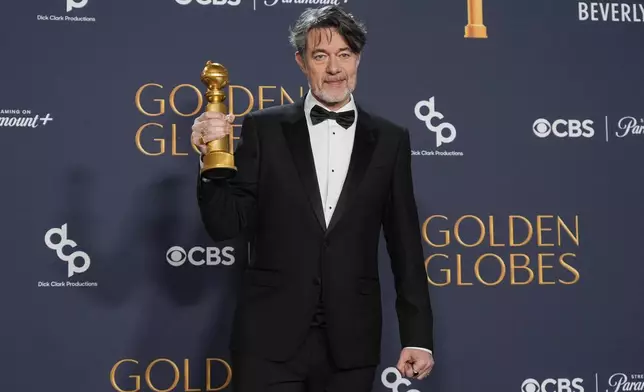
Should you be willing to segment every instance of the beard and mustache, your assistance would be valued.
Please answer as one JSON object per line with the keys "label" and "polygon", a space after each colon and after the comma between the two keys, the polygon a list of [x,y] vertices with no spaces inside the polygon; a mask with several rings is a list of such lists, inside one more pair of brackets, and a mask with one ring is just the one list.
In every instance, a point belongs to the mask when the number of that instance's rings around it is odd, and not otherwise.
{"label": "beard and mustache", "polygon": [[[332,105],[337,104],[343,102],[351,95],[355,88],[349,84],[347,78],[337,78],[335,79],[328,79],[324,81],[321,88],[312,89],[312,91],[318,99],[326,104]],[[329,91],[329,88],[325,88],[324,83],[331,82],[335,82],[337,81],[344,81],[344,85],[342,91]]]}

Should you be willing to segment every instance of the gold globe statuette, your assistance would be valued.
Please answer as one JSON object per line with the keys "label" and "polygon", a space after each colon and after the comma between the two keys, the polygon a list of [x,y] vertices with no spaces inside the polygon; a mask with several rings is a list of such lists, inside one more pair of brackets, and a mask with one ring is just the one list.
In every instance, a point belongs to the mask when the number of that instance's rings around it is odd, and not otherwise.
{"label": "gold globe statuette", "polygon": [[468,23],[465,27],[465,38],[488,38],[487,33],[487,29],[483,22],[483,0],[467,0],[468,10]]}
{"label": "gold globe statuette", "polygon": [[[221,138],[207,143],[207,151],[202,160],[201,176],[210,179],[225,179],[233,177],[237,171],[234,160],[233,139],[233,135],[229,134]],[[229,78],[227,69],[221,64],[208,61],[205,66],[201,74],[201,81],[207,88],[205,95],[207,103],[205,111],[208,112],[229,113],[228,107],[223,102],[226,97],[223,88],[228,85]]]}

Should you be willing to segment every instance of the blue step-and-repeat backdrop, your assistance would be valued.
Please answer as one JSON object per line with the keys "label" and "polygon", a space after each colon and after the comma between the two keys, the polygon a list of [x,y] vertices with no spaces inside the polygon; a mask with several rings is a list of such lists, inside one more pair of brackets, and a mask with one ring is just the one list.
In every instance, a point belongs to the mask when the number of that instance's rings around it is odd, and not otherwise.
{"label": "blue step-and-repeat backdrop", "polygon": [[[235,133],[249,111],[292,102],[308,90],[287,40],[289,26],[306,7],[338,2],[366,23],[369,33],[355,96],[365,107],[411,129],[414,177],[429,288],[435,316],[436,365],[430,378],[422,381],[401,379],[393,370],[400,350],[389,259],[382,240],[380,266],[384,308],[383,353],[373,390],[380,392],[603,392],[644,391],[644,2],[640,0],[583,1],[575,0],[308,0],[6,0],[0,6],[0,169],[2,173],[2,301],[0,391],[201,392],[231,390],[228,346],[236,288],[247,258],[248,246],[237,240],[217,244],[209,239],[199,219],[195,185],[198,155],[189,143],[191,122],[205,109],[200,73],[207,60],[222,63],[231,73],[226,102],[237,116]],[[466,37],[466,24],[481,17],[487,33]]]}

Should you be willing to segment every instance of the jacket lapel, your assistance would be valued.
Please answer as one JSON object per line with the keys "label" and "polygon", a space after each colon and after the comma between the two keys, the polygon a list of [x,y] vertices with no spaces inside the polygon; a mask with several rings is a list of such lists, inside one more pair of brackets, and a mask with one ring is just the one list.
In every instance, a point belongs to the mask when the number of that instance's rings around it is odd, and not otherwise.
{"label": "jacket lapel", "polygon": [[292,106],[293,111],[290,115],[290,118],[282,124],[283,133],[305,191],[309,199],[313,211],[323,231],[326,230],[326,226],[318,182],[308,129],[303,107],[303,99]]}
{"label": "jacket lapel", "polygon": [[358,106],[357,108],[358,114],[354,142],[347,175],[335,210],[326,233],[327,235],[335,226],[352,202],[359,186],[370,163],[376,142],[376,130],[372,127],[369,115]]}

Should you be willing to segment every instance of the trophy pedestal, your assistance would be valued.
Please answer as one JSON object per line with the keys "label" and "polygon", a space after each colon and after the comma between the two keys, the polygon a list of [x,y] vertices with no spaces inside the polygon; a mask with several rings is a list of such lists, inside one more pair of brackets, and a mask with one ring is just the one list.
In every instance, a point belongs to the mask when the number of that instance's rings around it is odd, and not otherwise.
{"label": "trophy pedestal", "polygon": [[465,38],[488,38],[487,35],[487,30],[485,25],[477,24],[468,24],[465,28]]}
{"label": "trophy pedestal", "polygon": [[234,155],[221,151],[213,151],[203,156],[203,166],[201,172],[201,176],[211,180],[232,178],[236,174],[237,170],[234,163]]}

